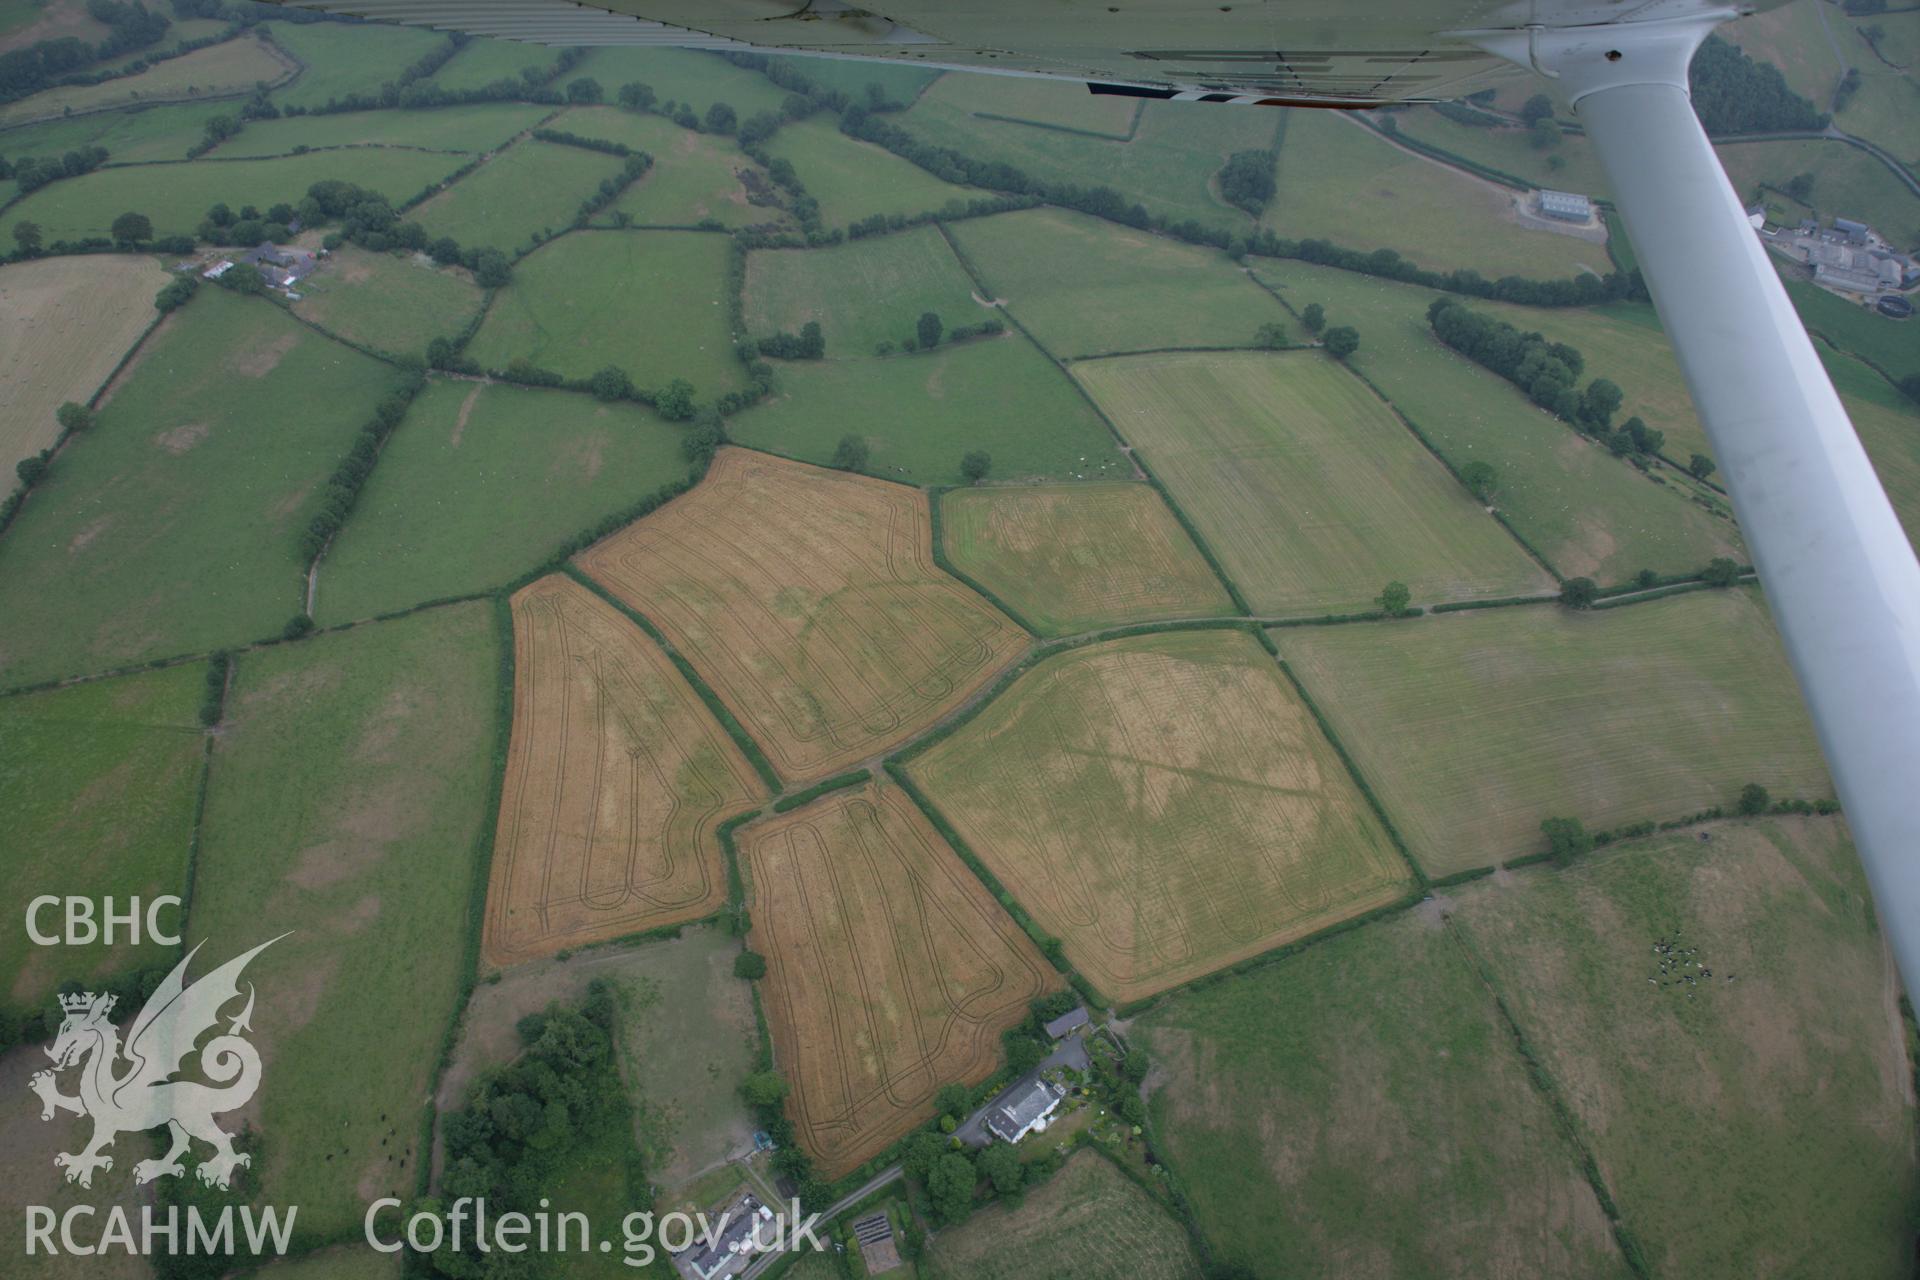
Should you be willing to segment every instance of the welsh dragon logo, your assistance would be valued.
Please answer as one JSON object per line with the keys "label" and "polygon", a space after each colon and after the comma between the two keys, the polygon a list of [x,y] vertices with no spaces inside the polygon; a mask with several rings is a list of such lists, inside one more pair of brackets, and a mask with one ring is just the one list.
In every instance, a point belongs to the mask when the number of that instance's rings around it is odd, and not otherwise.
{"label": "welsh dragon logo", "polygon": [[[246,964],[278,938],[260,944],[187,986],[184,974],[200,947],[196,946],[167,976],[125,1030],[125,1042],[110,1019],[116,997],[88,992],[60,997],[64,1017],[54,1044],[45,1050],[55,1065],[32,1076],[29,1087],[42,1099],[44,1121],[65,1110],[94,1120],[92,1137],[80,1153],[59,1153],[53,1158],[68,1180],[89,1188],[95,1169],[110,1170],[114,1161],[104,1152],[121,1133],[137,1133],[164,1125],[170,1133],[170,1148],[161,1158],[138,1161],[133,1170],[137,1184],[184,1173],[181,1158],[195,1138],[214,1147],[214,1156],[200,1163],[195,1172],[204,1184],[228,1189],[235,1168],[250,1164],[250,1157],[234,1150],[231,1136],[216,1124],[213,1116],[243,1107],[254,1094],[262,1077],[260,1055],[240,1033],[249,1031],[255,992],[247,983],[245,1008],[229,1019],[226,1031],[199,1045],[200,1038],[220,1021],[220,1010],[241,995],[238,979]],[[57,1073],[79,1068],[79,1094],[71,1096],[58,1092]],[[196,1053],[204,1082],[176,1077]]]}

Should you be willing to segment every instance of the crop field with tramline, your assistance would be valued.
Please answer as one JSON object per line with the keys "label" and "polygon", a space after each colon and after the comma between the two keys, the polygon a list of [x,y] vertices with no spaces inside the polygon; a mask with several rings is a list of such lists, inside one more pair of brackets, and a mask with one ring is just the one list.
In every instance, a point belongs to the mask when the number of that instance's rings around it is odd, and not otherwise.
{"label": "crop field with tramline", "polygon": [[513,597],[515,629],[515,709],[489,892],[485,953],[488,963],[504,966],[570,947],[697,918],[717,910],[727,893],[716,824],[761,794],[752,768],[659,647],[618,611],[566,576],[555,575],[525,588]]}
{"label": "crop field with tramline", "polygon": [[150,259],[103,255],[19,263],[0,271],[0,476],[10,473],[18,461],[51,445],[60,435],[54,412],[65,400],[86,403],[153,321],[150,298],[168,279]]}
{"label": "crop field with tramline", "polygon": [[1739,588],[1723,593],[1698,593],[1585,615],[1550,607],[1461,613],[1407,625],[1280,632],[1275,637],[1283,654],[1346,744],[1425,869],[1436,875],[1511,859],[1544,848],[1539,823],[1551,816],[1577,816],[1591,829],[1673,819],[1713,806],[1731,807],[1742,785],[1756,781],[1783,798],[1824,799],[1831,787],[1777,638],[1755,592]]}
{"label": "crop field with tramline", "polygon": [[1128,1000],[1150,995],[1402,896],[1411,878],[1387,835],[1273,660],[1242,630],[1134,637],[1071,651],[1035,667],[969,724],[911,764],[912,773],[985,863],[1046,931],[1063,939],[1067,957],[1111,999]]}
{"label": "crop field with tramline", "polygon": [[586,572],[656,624],[693,662],[789,781],[819,777],[893,746],[958,704],[1021,651],[1026,637],[1013,623],[933,565],[927,499],[914,490],[731,448],[720,453],[697,489],[581,555]]}
{"label": "crop field with tramline", "polygon": [[748,943],[768,959],[762,989],[777,1059],[794,1089],[789,1105],[802,1144],[828,1177],[844,1174],[933,1114],[939,1086],[956,1081],[975,1083],[990,1073],[999,1055],[1001,1031],[1026,1016],[1028,1002],[1060,985],[1051,967],[897,787],[884,786],[837,792],[738,834],[749,885],[753,927]]}
{"label": "crop field with tramline", "polygon": [[1406,583],[1416,603],[1498,597],[1550,590],[1553,582],[1420,444],[1369,389],[1321,352],[1294,353],[1176,353],[1077,363],[1072,370],[1187,511],[1249,602],[1262,614],[1307,614],[1363,610],[1389,579]]}
{"label": "crop field with tramline", "polygon": [[954,566],[1003,600],[1043,634],[1068,634],[1105,625],[1229,614],[1234,608],[1224,588],[1157,493],[1148,485],[1132,483],[973,488],[949,491],[940,498],[944,549]]}

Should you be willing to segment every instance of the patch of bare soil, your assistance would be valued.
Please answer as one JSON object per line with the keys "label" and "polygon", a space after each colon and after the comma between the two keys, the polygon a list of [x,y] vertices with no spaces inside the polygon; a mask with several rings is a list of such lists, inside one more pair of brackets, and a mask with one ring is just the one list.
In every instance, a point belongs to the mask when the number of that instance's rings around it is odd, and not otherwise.
{"label": "patch of bare soil", "polygon": [[233,352],[227,362],[228,368],[239,376],[258,379],[267,376],[299,342],[302,335],[297,331],[289,331],[276,338]]}
{"label": "patch of bare soil", "polygon": [[70,555],[83,551],[111,524],[112,515],[101,517],[90,523],[70,540],[67,550]]}
{"label": "patch of bare soil", "polygon": [[463,401],[458,411],[453,430],[450,437],[450,444],[456,448],[460,445],[473,409],[479,398],[484,384],[476,384]]}
{"label": "patch of bare soil", "polygon": [[210,434],[210,426],[203,422],[194,422],[181,425],[156,434],[153,439],[157,446],[175,456],[183,455],[191,450]]}

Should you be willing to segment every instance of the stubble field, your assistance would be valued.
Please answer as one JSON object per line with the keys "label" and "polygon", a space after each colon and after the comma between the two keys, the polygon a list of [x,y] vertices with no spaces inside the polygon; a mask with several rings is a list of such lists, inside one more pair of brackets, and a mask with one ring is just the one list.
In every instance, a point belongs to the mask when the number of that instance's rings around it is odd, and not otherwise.
{"label": "stubble field", "polygon": [[1295,353],[1175,353],[1078,363],[1072,370],[1192,518],[1245,597],[1263,616],[1364,610],[1390,579],[1406,583],[1416,604],[1528,594],[1552,589],[1553,583],[1364,385],[1322,352]]}
{"label": "stubble field", "polygon": [[1125,1001],[1144,997],[1397,899],[1411,879],[1388,837],[1273,659],[1245,632],[1213,630],[1132,638],[1075,650],[1040,664],[962,729],[911,764],[912,773],[980,858],[1106,997]]}
{"label": "stubble field", "polygon": [[584,570],[661,628],[719,693],[789,782],[819,777],[895,745],[963,700],[1024,648],[1024,633],[932,563],[930,519],[924,493],[737,449],[725,449],[695,490],[581,555]]}
{"label": "stubble field", "polygon": [[752,948],[765,954],[769,970],[761,985],[779,1069],[794,1087],[788,1106],[803,1145],[829,1180],[848,1172],[933,1114],[937,1089],[950,1082],[977,1083],[999,1063],[1001,1031],[1026,1016],[1029,1002],[1060,985],[1052,969],[898,788],[881,786],[838,792],[740,833],[739,842],[751,884]]}
{"label": "stubble field", "polygon": [[484,958],[501,967],[568,948],[695,919],[718,910],[727,893],[716,827],[727,815],[763,795],[752,768],[659,647],[619,612],[568,577],[554,574],[515,594],[515,708],[489,892]]}

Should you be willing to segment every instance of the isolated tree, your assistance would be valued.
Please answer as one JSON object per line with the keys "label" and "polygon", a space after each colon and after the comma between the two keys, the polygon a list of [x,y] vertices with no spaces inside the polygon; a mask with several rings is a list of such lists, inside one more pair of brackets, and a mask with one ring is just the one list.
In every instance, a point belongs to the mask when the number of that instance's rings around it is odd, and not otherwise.
{"label": "isolated tree", "polygon": [[737,130],[737,117],[734,107],[724,102],[715,102],[707,109],[703,122],[706,131],[715,134],[730,135]]}
{"label": "isolated tree", "polygon": [[1765,813],[1770,806],[1770,796],[1768,790],[1760,784],[1750,782],[1742,788],[1737,803],[1737,811],[1744,816],[1755,816]]}
{"label": "isolated tree", "polygon": [[1389,581],[1377,598],[1377,602],[1382,610],[1390,616],[1398,616],[1406,612],[1410,601],[1410,589],[1404,584],[1397,581]]}
{"label": "isolated tree", "polygon": [[1310,303],[1303,310],[1301,314],[1301,322],[1310,334],[1318,335],[1325,326],[1325,315],[1323,305],[1318,303]]}
{"label": "isolated tree", "polygon": [[235,220],[235,215],[229,206],[223,202],[218,202],[208,210],[205,221],[220,227],[231,225]]}
{"label": "isolated tree", "polygon": [[430,242],[425,249],[436,263],[443,266],[457,264],[461,261],[463,256],[461,248],[457,241],[450,237],[443,236]]}
{"label": "isolated tree", "polygon": [[1460,474],[1462,481],[1476,499],[1484,503],[1490,500],[1497,486],[1497,474],[1491,464],[1477,460],[1468,463],[1461,469]]}
{"label": "isolated tree", "polygon": [[1591,578],[1584,577],[1567,578],[1563,583],[1559,597],[1560,602],[1570,608],[1577,609],[1588,609],[1597,598],[1597,587]]}
{"label": "isolated tree", "polygon": [[1702,573],[1702,580],[1711,586],[1719,588],[1731,587],[1739,578],[1739,566],[1734,560],[1724,557],[1715,557]]}
{"label": "isolated tree", "polygon": [[685,421],[693,418],[696,411],[695,402],[695,388],[686,379],[674,378],[655,397],[655,408],[662,418],[672,421]]}
{"label": "isolated tree", "polygon": [[1530,127],[1543,119],[1551,118],[1555,112],[1552,100],[1545,94],[1536,94],[1525,102],[1518,113],[1522,122]]}
{"label": "isolated tree", "polygon": [[1688,472],[1697,479],[1704,480],[1716,470],[1716,464],[1704,454],[1692,453],[1688,465]]}
{"label": "isolated tree", "polygon": [[1024,1182],[1024,1168],[1015,1145],[1003,1142],[995,1142],[986,1148],[976,1160],[976,1171],[991,1183],[997,1193],[1004,1195],[1018,1191]]}
{"label": "isolated tree", "polygon": [[808,321],[801,328],[797,349],[799,358],[816,360],[824,358],[825,348],[824,333],[818,321]]}
{"label": "isolated tree", "polygon": [[943,323],[936,313],[929,311],[921,314],[916,325],[916,338],[921,349],[931,349],[939,343],[943,332]]}
{"label": "isolated tree", "polygon": [[842,437],[837,445],[831,461],[831,467],[852,472],[863,472],[868,464],[870,453],[869,445],[864,438],[857,435],[849,434]]}
{"label": "isolated tree", "polygon": [[960,466],[961,472],[970,483],[977,483],[987,476],[991,468],[991,458],[988,452],[981,450],[973,450],[963,455]]}
{"label": "isolated tree", "polygon": [[282,628],[281,639],[288,641],[297,640],[313,631],[315,625],[311,616],[304,613],[292,616]]}
{"label": "isolated tree", "polygon": [[472,269],[476,283],[485,288],[501,288],[510,281],[511,266],[504,253],[497,250],[489,249],[480,251],[475,257]]}
{"label": "isolated tree", "polygon": [[736,956],[733,969],[735,977],[746,980],[758,980],[764,977],[767,971],[766,959],[761,954],[748,950],[744,950]]}
{"label": "isolated tree", "polygon": [[569,82],[566,87],[566,96],[569,103],[584,104],[596,104],[604,101],[604,90],[600,83],[592,77],[580,77]]}
{"label": "isolated tree", "polygon": [[956,1224],[966,1218],[971,1211],[974,1190],[978,1180],[974,1166],[963,1154],[949,1151],[934,1162],[925,1179],[927,1192],[939,1219],[948,1224]]}
{"label": "isolated tree", "polygon": [[44,453],[19,460],[16,464],[16,474],[22,485],[30,487],[38,483],[46,474],[49,469],[49,465],[46,455]]}
{"label": "isolated tree", "polygon": [[1232,154],[1217,176],[1220,193],[1230,203],[1258,218],[1275,194],[1275,154],[1266,150],[1247,150]]}
{"label": "isolated tree", "polygon": [[1360,344],[1360,337],[1356,329],[1350,326],[1337,326],[1326,331],[1323,340],[1326,350],[1337,359],[1344,361],[1356,351]]}
{"label": "isolated tree", "polygon": [[1529,145],[1536,150],[1550,150],[1560,143],[1562,135],[1559,125],[1550,118],[1543,118],[1532,125],[1529,131]]}
{"label": "isolated tree", "polygon": [[1785,193],[1801,204],[1809,204],[1814,190],[1815,178],[1811,173],[1800,173],[1788,180],[1784,187]]}
{"label": "isolated tree", "polygon": [[627,398],[633,390],[630,377],[625,371],[614,366],[607,366],[594,373],[589,380],[589,388],[595,398],[604,402],[612,402]]}
{"label": "isolated tree", "polygon": [[1541,823],[1542,832],[1547,838],[1552,859],[1556,865],[1564,867],[1590,852],[1594,846],[1592,836],[1584,830],[1583,824],[1576,818],[1548,818]]}
{"label": "isolated tree", "polygon": [[110,235],[117,245],[133,246],[151,240],[153,236],[153,228],[150,220],[146,215],[135,212],[127,212],[116,218],[110,226]]}
{"label": "isolated tree", "polygon": [[651,86],[640,82],[630,82],[622,85],[618,91],[618,101],[624,106],[632,110],[643,111],[651,108],[656,100],[656,95]]}
{"label": "isolated tree", "polygon": [[779,1073],[770,1070],[757,1072],[747,1076],[740,1086],[741,1095],[749,1105],[756,1107],[770,1107],[782,1102],[790,1090],[789,1084]]}
{"label": "isolated tree", "polygon": [[1278,322],[1268,322],[1257,328],[1255,336],[1255,345],[1267,349],[1280,349],[1286,345],[1287,339],[1285,326]]}
{"label": "isolated tree", "polygon": [[22,255],[29,256],[39,252],[42,246],[43,234],[39,224],[30,220],[23,220],[14,225],[12,232],[18,250]]}
{"label": "isolated tree", "polygon": [[68,401],[61,404],[56,411],[56,420],[64,431],[73,432],[85,430],[93,425],[93,413],[84,405],[78,402]]}

